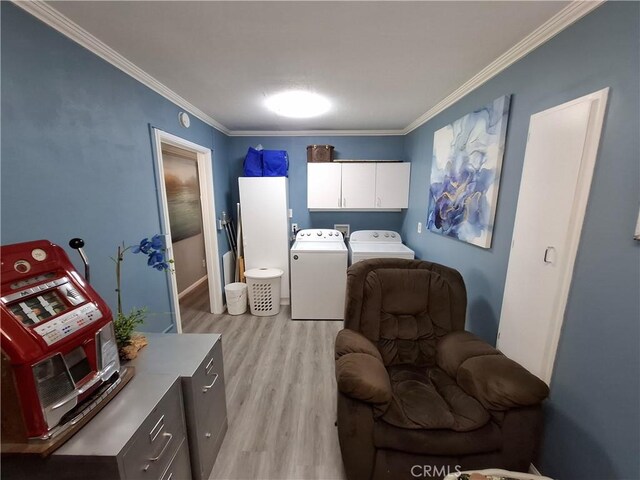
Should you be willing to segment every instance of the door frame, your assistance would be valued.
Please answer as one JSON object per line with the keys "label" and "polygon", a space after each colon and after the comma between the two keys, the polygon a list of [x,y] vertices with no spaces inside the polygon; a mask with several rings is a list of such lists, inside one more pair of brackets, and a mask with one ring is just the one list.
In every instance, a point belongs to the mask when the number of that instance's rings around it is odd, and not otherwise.
{"label": "door frame", "polygon": [[[576,190],[571,210],[571,221],[567,227],[567,263],[560,280],[560,289],[556,304],[554,305],[550,331],[542,361],[543,365],[543,371],[542,380],[550,384],[568,300],[585,216],[596,162],[608,99],[609,87],[603,89],[537,113],[531,116],[528,135],[531,127],[531,121],[535,118],[547,115],[583,102],[592,102],[588,123],[584,149],[576,183]],[[500,349],[500,338],[498,334],[496,346]]]}
{"label": "door frame", "polygon": [[[202,220],[209,298],[209,308],[211,313],[218,314],[223,313],[224,308],[220,267],[218,241],[215,229],[216,224],[213,173],[213,159],[212,150],[154,127],[155,158],[162,232],[165,238],[167,260],[174,260],[166,189],[164,178],[162,144],[167,144],[194,152],[198,156],[196,161],[198,172],[201,201]],[[174,311],[174,319],[177,332],[182,334],[182,327],[179,303],[179,296],[175,271],[172,269],[167,271],[169,277],[171,305]]]}

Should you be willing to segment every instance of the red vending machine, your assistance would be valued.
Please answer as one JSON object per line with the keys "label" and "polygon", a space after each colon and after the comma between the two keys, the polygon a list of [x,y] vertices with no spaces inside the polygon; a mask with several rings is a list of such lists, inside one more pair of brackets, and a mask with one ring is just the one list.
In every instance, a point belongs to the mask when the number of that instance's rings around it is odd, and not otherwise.
{"label": "red vending machine", "polygon": [[[75,269],[63,249],[45,240],[41,240],[0,247],[1,271],[0,283],[2,394],[2,437],[3,451],[7,451],[5,444],[17,445],[51,441],[78,424],[93,410],[99,410],[122,385],[121,370],[110,309],[85,279]],[[81,240],[76,239],[75,249],[84,244]],[[78,248],[85,261],[84,253]]]}

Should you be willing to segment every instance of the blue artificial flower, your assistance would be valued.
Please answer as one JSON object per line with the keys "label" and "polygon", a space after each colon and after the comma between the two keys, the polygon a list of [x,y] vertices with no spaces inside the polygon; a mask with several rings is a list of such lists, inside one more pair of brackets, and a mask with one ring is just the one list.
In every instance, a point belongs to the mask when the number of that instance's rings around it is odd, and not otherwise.
{"label": "blue artificial flower", "polygon": [[157,234],[152,237],[151,242],[151,247],[156,250],[162,249],[164,246],[162,236],[159,234]]}
{"label": "blue artificial flower", "polygon": [[148,262],[147,262],[149,266],[154,266],[158,263],[161,263],[164,259],[164,255],[160,252],[156,251],[152,251],[149,255],[148,258]]}
{"label": "blue artificial flower", "polygon": [[152,245],[150,241],[145,236],[140,242],[138,246],[134,247],[133,252],[133,253],[137,253],[141,252],[145,254],[149,253]]}
{"label": "blue artificial flower", "polygon": [[138,245],[132,247],[132,253],[142,253],[148,256],[147,265],[160,271],[167,270],[171,267],[166,260],[165,252],[163,235],[155,234],[150,241],[148,237],[143,238]]}

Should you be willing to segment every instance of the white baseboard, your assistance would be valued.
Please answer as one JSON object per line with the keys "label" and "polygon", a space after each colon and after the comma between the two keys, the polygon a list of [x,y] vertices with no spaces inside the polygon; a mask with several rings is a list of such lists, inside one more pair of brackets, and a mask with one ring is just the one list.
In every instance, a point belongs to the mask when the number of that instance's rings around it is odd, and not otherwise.
{"label": "white baseboard", "polygon": [[178,298],[181,299],[186,295],[193,291],[203,283],[208,280],[208,276],[206,275],[205,275],[184,290],[178,294]]}

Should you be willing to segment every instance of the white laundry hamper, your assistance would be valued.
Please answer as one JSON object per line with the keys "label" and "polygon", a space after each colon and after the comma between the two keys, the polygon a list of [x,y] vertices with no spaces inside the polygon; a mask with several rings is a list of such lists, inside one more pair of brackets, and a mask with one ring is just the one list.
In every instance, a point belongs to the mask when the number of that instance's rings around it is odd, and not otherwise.
{"label": "white laundry hamper", "polygon": [[230,315],[239,315],[245,313],[247,309],[247,284],[239,282],[235,282],[225,285],[225,292],[227,304],[227,310]]}
{"label": "white laundry hamper", "polygon": [[284,272],[280,269],[274,268],[256,268],[245,271],[244,275],[246,277],[251,314],[257,316],[272,316],[278,314],[280,310],[280,301],[281,279]]}

